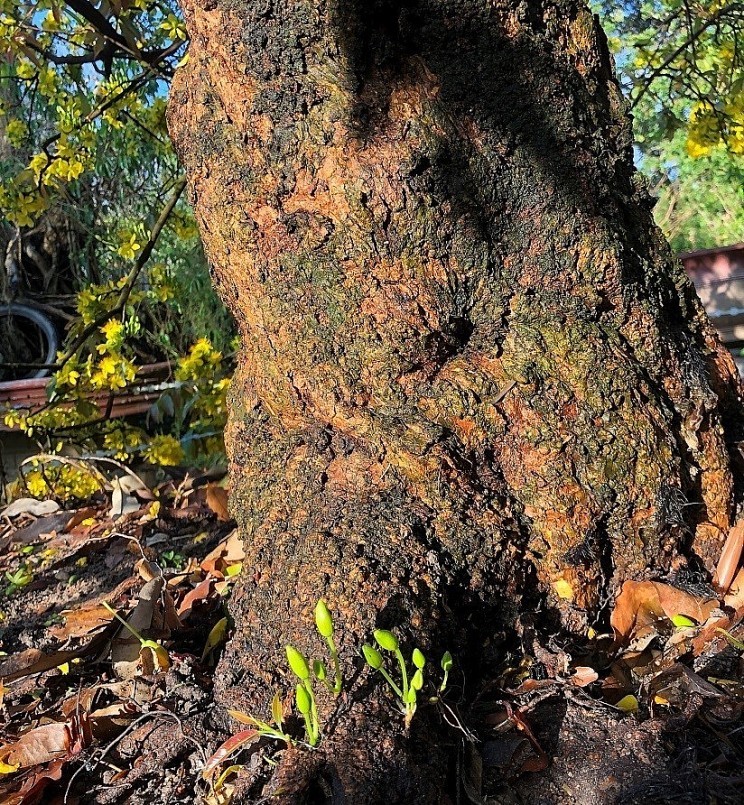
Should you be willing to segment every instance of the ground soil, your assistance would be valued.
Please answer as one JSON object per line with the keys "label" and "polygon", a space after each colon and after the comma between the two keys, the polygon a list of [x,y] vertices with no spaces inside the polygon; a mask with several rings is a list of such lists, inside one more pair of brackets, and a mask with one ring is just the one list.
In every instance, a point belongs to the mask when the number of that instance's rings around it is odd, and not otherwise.
{"label": "ground soil", "polygon": [[[450,721],[446,750],[448,787],[439,801],[450,803],[513,803],[599,805],[606,803],[739,803],[744,777],[743,680],[741,652],[725,641],[677,658],[671,667],[689,669],[675,707],[655,706],[640,682],[640,711],[627,714],[608,703],[608,667],[593,684],[578,688],[561,669],[583,661],[582,649],[555,635],[537,637],[527,673],[512,666],[516,654],[505,649],[503,666],[466,703],[461,695],[468,670],[459,669],[443,702],[422,708],[419,725]],[[1,802],[136,803],[221,803],[203,776],[204,765],[221,744],[240,728],[213,701],[214,670],[219,651],[202,661],[202,650],[210,631],[225,610],[207,595],[195,605],[198,612],[163,640],[172,661],[169,670],[135,677],[123,691],[106,651],[85,655],[66,673],[56,668],[10,680],[4,697],[7,720],[1,736],[8,746],[27,730],[62,719],[72,699],[85,703],[85,691],[100,688],[92,713],[114,705],[129,708],[125,718],[100,718],[95,736],[55,768],[53,762],[25,772],[27,777],[43,768],[50,777],[38,790],[18,799],[11,774],[0,793]],[[97,520],[86,540],[65,534],[66,513],[8,523],[0,538],[4,547],[3,570],[12,573],[20,563],[56,545],[52,562],[38,558],[32,583],[2,598],[2,648],[12,657],[34,648],[49,653],[84,643],[87,637],[60,641],[59,630],[70,612],[103,599],[134,602],[144,583],[136,568],[144,553],[154,563],[174,548],[193,571],[187,584],[173,568],[164,570],[177,602],[217,570],[204,570],[204,560],[233,530],[207,506],[197,502],[177,516],[170,512],[141,524],[147,505],[112,526],[106,517],[108,502],[97,507],[87,522]],[[315,787],[301,795],[267,798],[273,766],[284,751],[309,753],[263,739],[221,766],[239,765],[238,778],[230,777],[234,802],[347,802],[330,775],[320,770]],[[375,689],[381,711],[397,717],[383,690]],[[298,725],[290,718],[286,730],[295,732]]]}

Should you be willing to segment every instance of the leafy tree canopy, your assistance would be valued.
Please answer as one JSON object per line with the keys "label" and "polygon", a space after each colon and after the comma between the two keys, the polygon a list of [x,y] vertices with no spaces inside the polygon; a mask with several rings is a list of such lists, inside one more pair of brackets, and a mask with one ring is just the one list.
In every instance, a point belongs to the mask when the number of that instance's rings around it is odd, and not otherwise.
{"label": "leafy tree canopy", "polygon": [[[131,0],[91,3],[86,0],[25,2],[0,0],[0,49],[6,55],[0,67],[0,208],[7,227],[27,236],[52,214],[76,230],[76,309],[50,390],[50,403],[41,413],[6,412],[5,421],[38,438],[45,450],[63,447],[70,441],[123,460],[138,455],[159,464],[215,459],[218,454],[227,385],[225,355],[231,348],[232,330],[229,318],[213,293],[191,209],[182,198],[184,181],[166,131],[165,114],[168,86],[178,62],[185,58],[186,35],[174,0]],[[158,434],[155,443],[138,427],[120,422],[102,422],[98,406],[90,404],[90,396],[118,392],[132,382],[142,364],[165,359],[173,360],[175,385],[150,412],[149,424]]]}
{"label": "leafy tree canopy", "polygon": [[621,4],[603,0],[596,4],[615,53],[624,90],[632,110],[640,166],[650,179],[658,200],[657,219],[677,251],[731,244],[744,239],[744,2],[669,0],[630,0]]}

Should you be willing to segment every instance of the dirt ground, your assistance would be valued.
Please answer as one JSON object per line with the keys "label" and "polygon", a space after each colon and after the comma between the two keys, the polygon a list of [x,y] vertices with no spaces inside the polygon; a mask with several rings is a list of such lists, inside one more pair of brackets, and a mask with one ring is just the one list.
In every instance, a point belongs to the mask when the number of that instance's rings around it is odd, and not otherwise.
{"label": "dirt ground", "polygon": [[[213,484],[183,488],[169,481],[157,489],[134,491],[124,517],[112,517],[108,498],[78,510],[0,514],[0,570],[3,574],[0,624],[3,725],[0,731],[0,803],[221,803],[264,801],[274,765],[284,751],[313,751],[264,737],[245,741],[246,728],[215,706],[211,693],[221,648],[229,637],[226,602],[241,567],[242,549],[224,508],[224,494]],[[715,600],[711,590],[691,594],[671,585],[636,588],[617,605],[613,618],[616,631],[633,622],[623,640],[596,634],[579,646],[560,636],[532,632],[530,649],[524,637],[504,655],[504,667],[464,703],[456,663],[451,687],[426,716],[451,723],[451,767],[441,803],[513,803],[598,805],[611,803],[740,803],[744,786],[744,686],[741,605],[735,584],[727,599]],[[322,785],[292,802],[346,802],[343,793]],[[685,607],[700,606],[699,619],[665,616],[658,605],[681,608],[679,595],[689,596]],[[147,648],[114,618],[104,601],[157,649]],[[298,719],[287,718],[287,732],[297,732]]]}

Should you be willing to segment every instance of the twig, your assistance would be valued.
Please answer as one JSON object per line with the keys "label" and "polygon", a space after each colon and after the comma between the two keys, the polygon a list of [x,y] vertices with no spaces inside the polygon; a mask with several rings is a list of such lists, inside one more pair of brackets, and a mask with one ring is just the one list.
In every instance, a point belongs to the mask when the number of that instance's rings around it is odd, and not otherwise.
{"label": "twig", "polygon": [[653,71],[643,85],[631,104],[631,111],[635,108],[657,78],[661,76],[664,72],[685,49],[690,46],[694,46],[696,42],[709,27],[717,22],[730,11],[737,9],[739,4],[735,2],[727,5],[720,9],[701,24],[699,28],[695,29],[685,41],[680,45],[656,68]]}
{"label": "twig", "polygon": [[185,734],[182,722],[178,715],[168,710],[161,710],[144,713],[127,726],[125,730],[100,751],[97,758],[84,761],[71,777],[66,789],[63,801],[63,805],[67,805],[69,798],[71,788],[74,781],[81,772],[89,768],[90,764],[94,759],[96,763],[102,762],[103,758],[121,741],[141,723],[150,718],[163,717],[171,717],[178,723],[182,737],[193,744],[198,750],[205,765],[207,761],[206,753],[203,747],[192,737]]}

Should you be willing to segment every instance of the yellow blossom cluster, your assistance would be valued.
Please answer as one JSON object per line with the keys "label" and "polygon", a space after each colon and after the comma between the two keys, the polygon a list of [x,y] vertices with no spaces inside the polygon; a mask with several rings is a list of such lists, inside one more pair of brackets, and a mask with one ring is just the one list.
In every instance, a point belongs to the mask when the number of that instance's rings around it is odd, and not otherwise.
{"label": "yellow blossom cluster", "polygon": [[26,493],[35,498],[43,499],[51,497],[65,502],[88,499],[101,489],[101,484],[95,474],[87,470],[82,466],[78,467],[65,463],[51,463],[41,467],[37,462],[37,467],[26,473],[21,481],[21,485],[25,487]]}
{"label": "yellow blossom cluster", "polygon": [[144,458],[151,463],[163,466],[176,466],[183,462],[185,456],[184,451],[179,440],[175,437],[170,435],[159,435],[152,438],[149,443],[145,448],[143,452]]}
{"label": "yellow blossom cluster", "polygon": [[136,377],[136,367],[132,361],[120,355],[110,354],[105,356],[98,362],[90,379],[91,385],[96,389],[105,389],[114,390],[123,389]]}
{"label": "yellow blossom cluster", "polygon": [[[5,55],[5,73],[13,90],[0,99],[0,125],[15,152],[0,180],[0,217],[18,227],[35,227],[43,214],[60,203],[75,204],[82,198],[80,222],[94,244],[89,258],[101,280],[77,293],[77,317],[72,321],[47,390],[48,403],[38,410],[0,410],[0,416],[10,428],[19,428],[45,445],[46,452],[59,453],[70,445],[124,461],[142,459],[165,466],[213,459],[222,450],[221,431],[225,416],[225,397],[229,382],[221,353],[206,340],[198,341],[180,361],[185,334],[200,329],[176,326],[182,307],[177,298],[189,283],[175,274],[197,248],[193,242],[185,249],[181,244],[197,236],[193,215],[184,205],[177,206],[156,248],[165,258],[141,268],[124,264],[141,259],[150,238],[148,227],[156,219],[146,207],[152,197],[159,204],[163,195],[151,193],[150,180],[170,188],[179,170],[167,137],[165,86],[155,71],[143,77],[136,58],[138,48],[174,54],[163,62],[173,68],[182,56],[187,33],[174,5],[145,0],[115,3],[108,16],[128,42],[124,57],[80,67],[76,57],[99,53],[112,45],[83,15],[69,13],[57,0],[0,0],[0,47]],[[101,422],[106,403],[133,385],[142,362],[168,358],[176,364],[175,375],[159,400],[137,420]],[[28,475],[29,490],[37,495],[85,493],[80,483],[74,487],[70,466],[53,470],[37,466]],[[145,192],[125,217],[118,214],[121,198],[108,207],[109,182],[125,198],[133,185]]]}
{"label": "yellow blossom cluster", "polygon": [[119,461],[126,461],[130,456],[138,451],[147,440],[146,434],[140,429],[131,425],[117,424],[112,423],[112,427],[110,431],[105,434],[103,441],[103,448]]}
{"label": "yellow blossom cluster", "polygon": [[96,348],[99,354],[103,354],[107,352],[119,352],[124,345],[124,341],[126,332],[124,322],[112,318],[99,328],[105,339],[104,343],[98,344]]}
{"label": "yellow blossom cluster", "polygon": [[208,338],[201,338],[191,348],[188,355],[180,359],[175,375],[177,380],[183,381],[192,380],[199,380],[221,363],[222,353],[214,349]]}
{"label": "yellow blossom cluster", "polygon": [[33,188],[20,178],[16,178],[0,182],[0,209],[7,220],[19,227],[33,226],[38,216],[48,208],[48,198],[41,192]]}
{"label": "yellow blossom cluster", "polygon": [[155,263],[150,268],[148,272],[148,277],[150,290],[155,296],[159,302],[164,303],[174,298],[175,290],[171,279],[170,272],[164,263]]}

